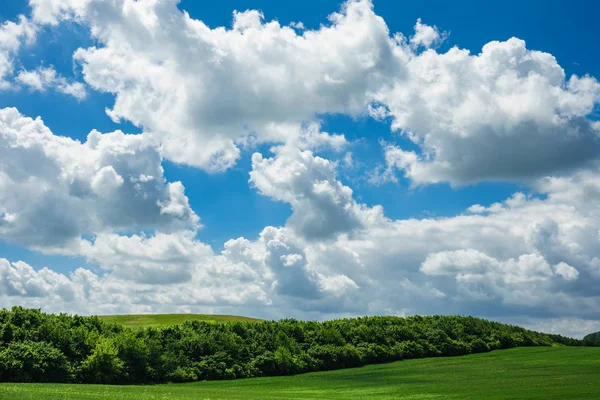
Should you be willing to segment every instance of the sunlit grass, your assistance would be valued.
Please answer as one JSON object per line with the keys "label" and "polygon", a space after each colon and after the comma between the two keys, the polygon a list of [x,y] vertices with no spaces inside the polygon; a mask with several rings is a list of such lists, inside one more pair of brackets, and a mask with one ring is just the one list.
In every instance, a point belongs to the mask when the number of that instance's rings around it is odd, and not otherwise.
{"label": "sunlit grass", "polygon": [[417,359],[350,369],[306,374],[288,377],[258,378],[241,380],[143,386],[71,385],[63,384],[0,384],[0,398],[29,400],[84,399],[125,399],[129,400],[146,399],[332,399],[408,399],[412,400],[431,399],[544,399],[600,399],[600,348],[570,347],[536,347],[494,351],[489,353],[457,357]]}
{"label": "sunlit grass", "polygon": [[137,314],[133,315],[117,315],[97,316],[102,320],[109,323],[116,323],[128,327],[164,327],[166,326],[180,324],[186,321],[191,321],[196,320],[208,322],[217,322],[240,321],[246,322],[261,321],[258,319],[240,316],[224,315],[202,314]]}

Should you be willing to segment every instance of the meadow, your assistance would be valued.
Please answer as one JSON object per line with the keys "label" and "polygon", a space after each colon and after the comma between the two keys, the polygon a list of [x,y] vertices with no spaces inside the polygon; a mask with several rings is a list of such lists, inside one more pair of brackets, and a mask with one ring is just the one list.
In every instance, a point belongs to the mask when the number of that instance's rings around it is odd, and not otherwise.
{"label": "meadow", "polygon": [[94,399],[118,400],[165,399],[181,400],[188,399],[403,399],[409,400],[434,399],[479,399],[571,399],[600,399],[600,347],[530,347],[494,351],[487,353],[453,357],[440,357],[408,360],[349,369],[310,373],[292,376],[156,385],[134,386],[64,384],[24,384],[10,383],[0,384],[0,398],[25,400]]}
{"label": "meadow", "polygon": [[156,328],[180,324],[189,321],[220,322],[230,322],[234,321],[245,322],[257,322],[262,320],[248,317],[228,315],[204,314],[130,314],[126,315],[106,315],[98,316],[99,319],[108,323],[113,323],[132,328],[151,327]]}

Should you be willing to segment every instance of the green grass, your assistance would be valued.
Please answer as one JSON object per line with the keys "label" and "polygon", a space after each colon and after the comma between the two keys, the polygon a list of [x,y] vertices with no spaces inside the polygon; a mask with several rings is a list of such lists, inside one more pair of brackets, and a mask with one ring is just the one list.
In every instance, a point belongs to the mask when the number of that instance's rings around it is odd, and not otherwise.
{"label": "green grass", "polygon": [[135,400],[140,399],[311,399],[317,400],[332,399],[401,399],[412,400],[435,399],[485,400],[502,399],[587,399],[600,399],[600,348],[558,347],[536,347],[511,349],[461,357],[435,358],[402,361],[388,364],[373,365],[360,368],[306,374],[288,377],[260,378],[242,380],[144,386],[71,385],[61,384],[0,384],[0,399],[40,400],[77,399]]}
{"label": "green grass", "polygon": [[191,321],[196,320],[208,322],[217,322],[240,321],[246,322],[261,321],[257,319],[239,316],[225,315],[200,314],[139,314],[135,315],[113,315],[99,316],[97,317],[106,322],[120,324],[127,327],[162,327],[172,325],[180,324],[186,321]]}

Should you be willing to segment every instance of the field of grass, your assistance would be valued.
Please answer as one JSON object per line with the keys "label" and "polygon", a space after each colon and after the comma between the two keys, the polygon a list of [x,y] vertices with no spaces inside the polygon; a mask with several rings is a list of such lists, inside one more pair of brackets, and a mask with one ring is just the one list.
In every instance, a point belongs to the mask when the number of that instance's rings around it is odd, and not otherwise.
{"label": "field of grass", "polygon": [[309,399],[403,399],[410,400],[437,399],[475,400],[512,399],[570,399],[600,399],[600,348],[572,347],[538,347],[501,350],[488,353],[457,357],[417,359],[350,369],[306,374],[288,377],[258,378],[241,380],[143,386],[74,385],[60,384],[0,384],[0,398],[26,400],[91,399],[122,400],[155,399]]}
{"label": "field of grass", "polygon": [[186,321],[197,320],[209,322],[245,321],[243,322],[261,321],[258,319],[240,316],[224,315],[202,314],[138,314],[134,315],[115,315],[97,316],[102,320],[109,323],[116,323],[128,327],[162,327],[172,325],[180,324]]}

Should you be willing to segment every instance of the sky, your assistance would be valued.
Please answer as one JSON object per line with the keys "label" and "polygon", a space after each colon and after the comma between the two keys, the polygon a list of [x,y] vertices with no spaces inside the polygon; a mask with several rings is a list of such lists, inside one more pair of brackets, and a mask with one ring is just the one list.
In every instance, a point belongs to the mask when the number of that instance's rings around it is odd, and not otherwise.
{"label": "sky", "polygon": [[362,315],[460,314],[472,315],[577,337],[600,329],[600,106],[600,55],[596,50],[600,29],[594,21],[595,5],[585,1],[505,1],[502,5],[476,1],[403,2],[380,0],[281,2],[270,1],[112,0],[33,0],[0,2],[0,305],[37,307],[49,312],[92,314],[187,312],[233,314],[272,319],[288,317],[317,320]]}

